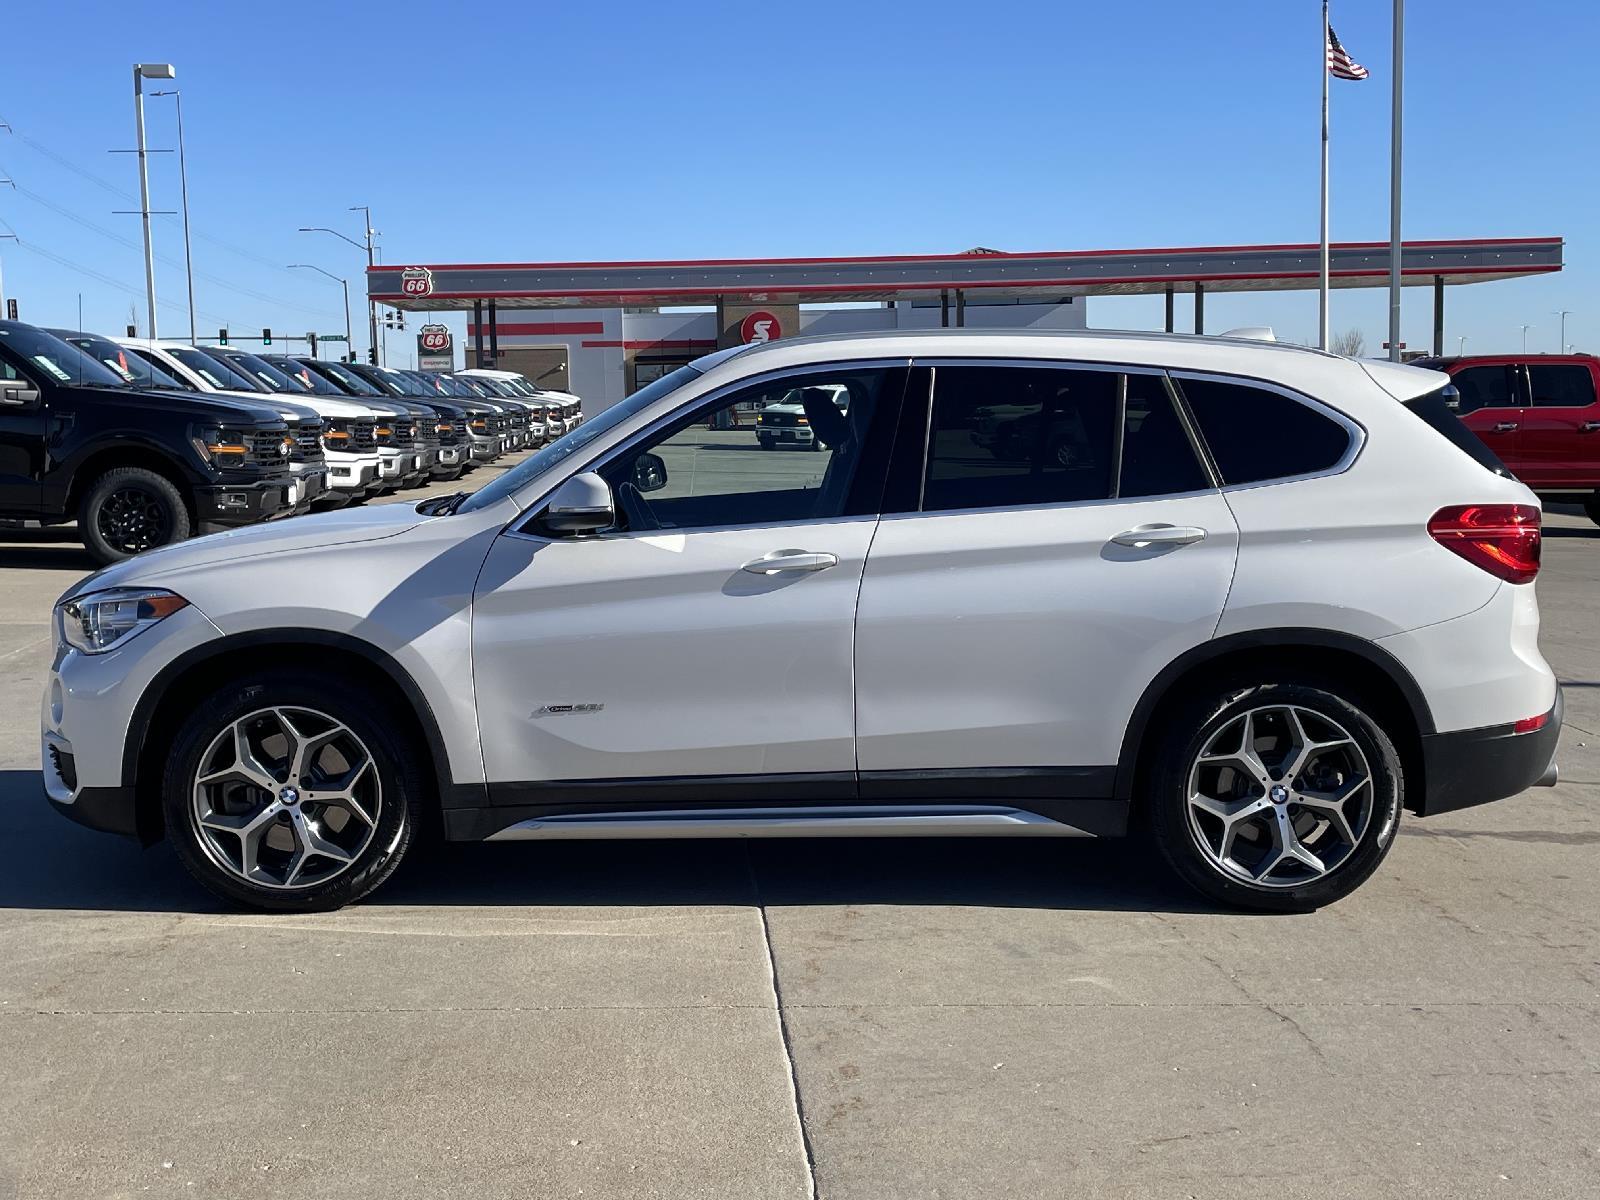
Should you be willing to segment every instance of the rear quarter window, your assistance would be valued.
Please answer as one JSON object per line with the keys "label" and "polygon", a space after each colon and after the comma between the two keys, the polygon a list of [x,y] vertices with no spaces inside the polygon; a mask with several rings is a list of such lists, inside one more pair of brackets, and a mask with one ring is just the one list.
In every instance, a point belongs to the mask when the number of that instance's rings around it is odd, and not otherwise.
{"label": "rear quarter window", "polygon": [[1175,376],[1225,485],[1259,483],[1318,474],[1338,466],[1350,449],[1353,436],[1347,426],[1291,396],[1242,382]]}
{"label": "rear quarter window", "polygon": [[1457,416],[1457,394],[1453,385],[1446,385],[1437,390],[1403,403],[1406,409],[1487,470],[1506,478],[1514,477],[1494,452],[1477,437]]}

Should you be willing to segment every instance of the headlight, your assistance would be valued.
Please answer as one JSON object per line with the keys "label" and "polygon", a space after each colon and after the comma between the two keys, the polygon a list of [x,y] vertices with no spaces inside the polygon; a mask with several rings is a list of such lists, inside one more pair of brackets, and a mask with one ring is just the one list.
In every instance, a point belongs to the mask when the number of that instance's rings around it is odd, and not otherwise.
{"label": "headlight", "polygon": [[248,437],[242,430],[216,427],[204,427],[195,430],[192,436],[192,442],[203,461],[222,467],[243,465],[248,455]]}
{"label": "headlight", "polygon": [[62,634],[68,644],[86,654],[98,654],[114,648],[144,629],[186,606],[187,600],[169,591],[158,589],[114,588],[74,598],[63,603],[59,609]]}

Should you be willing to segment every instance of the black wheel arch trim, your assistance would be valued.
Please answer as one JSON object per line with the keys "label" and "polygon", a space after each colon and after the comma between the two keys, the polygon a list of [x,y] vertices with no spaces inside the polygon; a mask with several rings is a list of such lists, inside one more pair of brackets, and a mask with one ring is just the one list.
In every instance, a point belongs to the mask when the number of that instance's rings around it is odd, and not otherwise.
{"label": "black wheel arch trim", "polygon": [[1185,652],[1160,671],[1143,692],[1126,727],[1118,761],[1114,794],[1118,800],[1131,801],[1139,756],[1155,710],[1182,676],[1199,666],[1243,651],[1302,648],[1337,651],[1352,654],[1382,672],[1402,695],[1414,720],[1418,735],[1425,738],[1435,733],[1434,721],[1425,696],[1410,672],[1389,652],[1372,641],[1351,634],[1312,627],[1284,627],[1265,630],[1247,631],[1212,639]]}
{"label": "black wheel arch trim", "polygon": [[[446,807],[484,805],[486,793],[484,784],[461,784],[453,782],[448,751],[431,704],[413,678],[392,656],[373,644],[355,636],[333,631],[288,627],[275,627],[226,635],[193,648],[168,663],[149,683],[135,706],[124,743],[122,773],[124,788],[136,789],[141,758],[157,709],[178,677],[225,654],[272,646],[300,646],[336,649],[354,653],[383,672],[402,693],[418,721],[428,745],[440,802]],[[141,838],[151,840],[141,828]]]}

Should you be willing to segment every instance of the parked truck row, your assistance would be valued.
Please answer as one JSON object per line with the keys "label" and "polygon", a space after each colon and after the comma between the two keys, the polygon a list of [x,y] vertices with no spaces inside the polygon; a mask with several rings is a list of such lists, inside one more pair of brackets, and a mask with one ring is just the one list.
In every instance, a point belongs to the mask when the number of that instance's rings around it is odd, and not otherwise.
{"label": "parked truck row", "polygon": [[0,320],[0,523],[56,525],[76,521],[80,538],[97,562],[108,563],[197,534],[365,501],[386,492],[454,479],[508,452],[540,446],[582,423],[578,397],[540,390],[515,373],[479,370],[439,374],[171,341],[118,337]]}

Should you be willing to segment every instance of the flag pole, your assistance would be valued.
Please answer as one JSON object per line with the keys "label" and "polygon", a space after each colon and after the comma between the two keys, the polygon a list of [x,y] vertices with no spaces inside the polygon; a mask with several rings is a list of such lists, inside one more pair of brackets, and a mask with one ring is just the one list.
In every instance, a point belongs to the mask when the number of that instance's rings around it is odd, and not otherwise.
{"label": "flag pole", "polygon": [[1401,217],[1404,0],[1393,0],[1393,19],[1392,108],[1390,230],[1389,313],[1388,327],[1389,359],[1393,362],[1400,362],[1400,330],[1402,263]]}
{"label": "flag pole", "polygon": [[1329,290],[1330,282],[1329,219],[1329,76],[1328,62],[1329,8],[1328,0],[1323,0],[1322,9],[1321,77],[1322,81],[1321,111],[1322,117],[1321,138],[1319,297],[1319,348],[1326,351],[1329,346]]}

